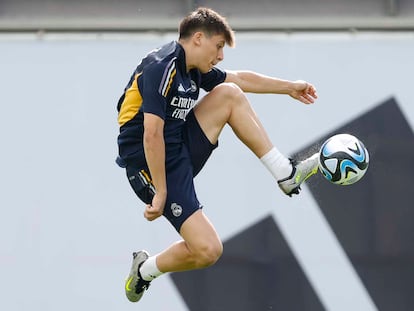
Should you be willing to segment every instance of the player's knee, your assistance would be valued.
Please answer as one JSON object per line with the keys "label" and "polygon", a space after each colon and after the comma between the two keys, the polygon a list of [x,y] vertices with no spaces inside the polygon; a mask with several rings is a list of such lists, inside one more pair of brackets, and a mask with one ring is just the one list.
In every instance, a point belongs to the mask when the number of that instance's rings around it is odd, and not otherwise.
{"label": "player's knee", "polygon": [[223,252],[223,247],[221,242],[215,242],[217,243],[207,245],[205,246],[197,252],[196,260],[198,268],[204,268],[212,265],[217,262],[217,261],[221,256]]}
{"label": "player's knee", "polygon": [[220,84],[214,88],[214,92],[219,92],[222,97],[231,101],[236,101],[241,97],[245,96],[243,92],[239,86],[234,83],[228,82],[229,83],[224,83]]}

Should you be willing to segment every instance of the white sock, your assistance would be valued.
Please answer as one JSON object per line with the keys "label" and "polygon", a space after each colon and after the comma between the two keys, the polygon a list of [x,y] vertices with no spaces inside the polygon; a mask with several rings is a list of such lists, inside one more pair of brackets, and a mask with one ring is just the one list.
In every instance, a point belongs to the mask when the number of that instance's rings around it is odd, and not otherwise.
{"label": "white sock", "polygon": [[280,180],[289,177],[292,172],[292,166],[289,159],[279,152],[279,150],[274,146],[270,151],[260,158],[261,161],[270,172],[274,176],[276,180]]}
{"label": "white sock", "polygon": [[140,273],[143,279],[147,281],[151,281],[162,274],[164,273],[160,271],[159,270],[156,263],[156,256],[151,256],[153,257],[150,257],[144,262],[140,268]]}

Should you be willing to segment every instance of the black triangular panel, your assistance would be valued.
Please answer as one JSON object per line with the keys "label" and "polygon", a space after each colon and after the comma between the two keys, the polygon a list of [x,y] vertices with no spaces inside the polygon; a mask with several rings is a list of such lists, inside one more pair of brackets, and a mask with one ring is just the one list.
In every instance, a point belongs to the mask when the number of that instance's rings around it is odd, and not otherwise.
{"label": "black triangular panel", "polygon": [[273,218],[269,216],[225,242],[224,247],[224,253],[220,260],[213,266],[207,269],[171,274],[172,278],[188,307],[192,311],[227,311],[231,310],[244,311],[260,310],[285,311],[323,311],[324,309],[284,239]]}

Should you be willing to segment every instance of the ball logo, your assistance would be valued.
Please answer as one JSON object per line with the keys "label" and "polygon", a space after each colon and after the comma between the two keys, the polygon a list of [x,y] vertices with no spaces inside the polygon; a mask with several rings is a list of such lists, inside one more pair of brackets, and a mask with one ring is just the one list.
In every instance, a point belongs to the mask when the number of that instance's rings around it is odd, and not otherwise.
{"label": "ball logo", "polygon": [[172,214],[176,217],[177,217],[181,216],[182,212],[182,207],[176,203],[172,203],[171,206]]}

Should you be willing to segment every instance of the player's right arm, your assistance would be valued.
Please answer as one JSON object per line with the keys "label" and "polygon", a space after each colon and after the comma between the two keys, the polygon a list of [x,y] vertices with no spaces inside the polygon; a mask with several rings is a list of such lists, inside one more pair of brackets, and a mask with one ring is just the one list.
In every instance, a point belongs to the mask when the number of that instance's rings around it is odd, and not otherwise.
{"label": "player's right arm", "polygon": [[142,75],[139,81],[139,86],[142,96],[142,105],[141,110],[144,117],[143,126],[144,124],[143,143],[145,156],[155,190],[155,194],[151,204],[146,206],[144,216],[150,221],[155,219],[162,215],[164,210],[167,194],[167,187],[165,161],[166,157],[165,152],[164,126],[165,124],[167,103],[166,98],[171,88],[176,73],[175,64],[175,58],[166,57],[162,59],[154,58],[156,61],[150,62],[144,67]]}
{"label": "player's right arm", "polygon": [[145,218],[150,221],[154,220],[163,214],[163,212],[167,194],[166,177],[165,166],[165,145],[163,132],[164,124],[164,120],[155,114],[149,113],[144,113],[144,131],[143,140],[145,155],[148,167],[151,173],[152,181],[155,188],[156,192],[151,205],[147,205],[144,214]]}

